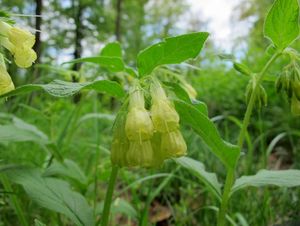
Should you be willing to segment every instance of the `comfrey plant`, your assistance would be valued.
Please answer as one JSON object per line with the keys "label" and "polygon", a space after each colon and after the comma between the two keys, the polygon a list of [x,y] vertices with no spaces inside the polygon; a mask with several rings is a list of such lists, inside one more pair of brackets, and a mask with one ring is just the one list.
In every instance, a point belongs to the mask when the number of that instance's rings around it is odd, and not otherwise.
{"label": "comfrey plant", "polygon": [[[230,199],[236,191],[251,186],[259,187],[269,185],[274,185],[282,187],[291,187],[300,186],[300,170],[293,169],[276,171],[262,170],[255,175],[236,178],[237,169],[252,112],[256,105],[261,106],[266,104],[266,93],[263,87],[263,81],[266,73],[276,59],[282,56],[289,56],[290,62],[283,70],[276,83],[277,91],[284,90],[290,99],[292,113],[299,115],[299,53],[290,47],[291,43],[299,36],[299,6],[297,0],[276,0],[266,18],[264,28],[264,34],[272,42],[266,53],[271,56],[259,72],[254,73],[247,66],[233,61],[235,69],[249,76],[249,84],[246,91],[247,107],[239,135],[237,144],[231,144],[223,140],[214,124],[208,117],[206,104],[195,99],[196,95],[195,90],[173,71],[164,67],[169,64],[178,64],[188,59],[197,57],[209,35],[205,32],[197,32],[168,38],[141,51],[137,57],[137,70],[126,65],[122,58],[122,51],[119,43],[110,43],[106,45],[98,56],[76,59],[67,63],[78,63],[88,62],[97,64],[113,73],[119,72],[130,78],[129,88],[127,92],[116,82],[105,80],[99,80],[91,82],[73,83],[56,80],[49,84],[35,84],[22,86],[1,96],[6,97],[38,90],[43,90],[52,95],[60,97],[69,96],[81,90],[93,90],[111,95],[122,100],[123,104],[118,113],[113,128],[113,136],[111,148],[111,157],[112,169],[101,215],[99,219],[81,194],[70,189],[69,185],[63,180],[51,177],[46,168],[42,169],[7,169],[3,170],[10,180],[23,186],[30,197],[42,206],[66,216],[76,225],[108,225],[114,188],[120,168],[160,168],[166,159],[172,159],[181,166],[195,173],[215,198],[218,208],[215,208],[217,212],[216,222],[210,225],[226,226],[228,222],[235,225],[228,210]],[[183,155],[188,155],[187,146],[182,136],[179,122],[190,126],[196,134],[200,136],[210,149],[213,154],[222,162],[226,171],[225,184],[219,182],[216,174],[205,170],[204,164]],[[65,167],[75,167],[56,151],[51,153],[58,163]],[[59,144],[48,140],[43,136],[43,147],[52,150],[58,150]],[[19,220],[24,220],[22,212],[17,206]],[[143,221],[139,225],[147,225]],[[13,55],[17,50],[12,50]]]}

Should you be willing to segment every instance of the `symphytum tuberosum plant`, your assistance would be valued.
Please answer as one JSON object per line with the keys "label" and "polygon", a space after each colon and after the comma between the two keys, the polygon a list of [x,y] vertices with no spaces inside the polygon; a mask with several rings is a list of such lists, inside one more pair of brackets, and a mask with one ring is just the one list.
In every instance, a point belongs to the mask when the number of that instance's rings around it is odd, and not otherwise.
{"label": "symphytum tuberosum plant", "polygon": [[[235,69],[249,77],[249,82],[246,92],[247,106],[237,144],[230,144],[222,139],[212,121],[208,118],[206,105],[195,99],[195,91],[181,77],[163,65],[178,64],[199,54],[208,36],[207,32],[199,32],[168,38],[161,42],[151,46],[140,52],[137,58],[137,71],[123,63],[121,47],[118,43],[111,43],[105,46],[99,56],[77,59],[67,63],[79,63],[88,62],[97,64],[107,69],[112,73],[123,72],[124,76],[128,76],[129,84],[128,93],[116,82],[105,80],[81,83],[73,83],[56,80],[49,84],[32,84],[19,87],[15,91],[5,67],[4,58],[1,54],[0,89],[3,98],[38,90],[43,90],[51,95],[59,97],[70,96],[82,90],[93,90],[111,95],[122,100],[123,104],[118,114],[113,127],[113,139],[111,147],[111,156],[112,168],[102,213],[98,220],[82,195],[72,190],[66,182],[43,174],[47,169],[29,169],[7,168],[3,169],[2,181],[6,189],[12,190],[6,175],[14,182],[22,185],[30,197],[42,206],[65,215],[71,219],[75,225],[108,225],[115,184],[120,168],[159,168],[166,159],[173,158],[178,164],[196,174],[219,202],[219,207],[217,213],[217,226],[227,226],[226,216],[230,219],[228,208],[231,196],[237,191],[250,186],[259,187],[269,185],[274,185],[282,187],[291,187],[300,186],[300,170],[293,169],[276,171],[262,170],[251,176],[242,176],[236,180],[236,171],[241,154],[251,115],[255,106],[266,104],[266,93],[263,87],[264,76],[276,59],[282,56],[289,56],[289,63],[282,70],[276,82],[277,91],[285,91],[291,103],[291,110],[293,114],[300,115],[300,54],[289,46],[299,36],[299,6],[297,0],[276,0],[266,17],[264,27],[264,35],[272,42],[265,53],[269,55],[269,59],[259,72],[253,72],[245,65],[234,62]],[[179,121],[190,126],[202,139],[207,145],[215,156],[222,162],[226,170],[226,179],[223,185],[219,182],[215,173],[207,172],[202,162],[186,157],[180,157],[187,154],[187,147],[180,131]],[[9,50],[14,56],[17,66],[29,67],[36,57],[31,49],[33,45],[30,34],[18,29],[25,41],[14,43],[13,32],[15,28],[1,20],[0,33],[0,44]],[[74,164],[64,160],[57,150],[59,143],[51,141],[44,136],[41,146],[49,150],[58,163],[68,168],[75,169]],[[13,202],[19,218],[23,225],[28,225],[18,204],[18,200],[14,197]]]}

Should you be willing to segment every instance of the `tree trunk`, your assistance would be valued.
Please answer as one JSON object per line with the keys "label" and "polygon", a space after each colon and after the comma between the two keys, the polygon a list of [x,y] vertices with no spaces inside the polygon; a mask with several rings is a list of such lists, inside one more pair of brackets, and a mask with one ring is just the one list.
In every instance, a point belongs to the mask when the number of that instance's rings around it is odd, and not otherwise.
{"label": "tree trunk", "polygon": [[41,18],[43,5],[43,0],[36,0],[36,6],[35,13],[37,16],[35,20],[35,31],[36,29],[35,37],[36,41],[34,46],[33,48],[34,50],[37,54],[37,58],[36,63],[38,63],[40,62],[41,52],[41,38],[40,40],[41,34],[40,30],[41,32],[42,16]]}
{"label": "tree trunk", "polygon": [[115,32],[116,40],[120,42],[121,42],[121,22],[122,6],[122,0],[117,0],[116,7],[116,15],[115,28]]}
{"label": "tree trunk", "polygon": [[[82,52],[82,47],[81,42],[83,38],[82,25],[82,21],[81,23],[82,17],[83,7],[81,4],[80,0],[78,0],[78,3],[76,8],[75,9],[76,11],[74,17],[76,27],[75,30],[75,45],[74,54],[73,52],[74,59],[79,58],[81,58]],[[74,64],[73,69],[74,70],[78,71],[80,68],[81,64]]]}

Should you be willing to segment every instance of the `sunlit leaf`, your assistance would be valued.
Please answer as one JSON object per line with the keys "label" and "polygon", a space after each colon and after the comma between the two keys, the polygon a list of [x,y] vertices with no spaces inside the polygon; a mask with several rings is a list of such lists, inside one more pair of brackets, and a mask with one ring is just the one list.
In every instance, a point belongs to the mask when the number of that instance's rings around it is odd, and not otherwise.
{"label": "sunlit leaf", "polygon": [[101,51],[100,55],[102,56],[113,57],[117,57],[122,58],[122,51],[121,46],[119,42],[112,42],[110,43],[109,43],[104,47],[103,48]]}
{"label": "sunlit leaf", "polygon": [[275,0],[275,1],[267,16],[265,20],[264,29],[264,35],[272,41],[277,48],[284,49],[290,44],[298,37],[299,33],[299,5],[298,0]]}
{"label": "sunlit leaf", "polygon": [[206,32],[196,32],[198,33],[193,33],[167,38],[162,42],[153,45],[141,51],[138,56],[137,61],[137,65],[140,76],[149,75],[156,67],[160,65],[171,64],[177,64],[191,58],[195,58],[201,50],[209,34]]}
{"label": "sunlit leaf", "polygon": [[236,165],[238,159],[240,155],[240,150],[238,146],[229,143],[224,141],[220,136],[220,135],[212,121],[205,115],[194,106],[179,100],[174,102],[177,110],[180,115],[181,120],[185,123],[191,126],[194,130],[203,140],[207,144],[210,149],[222,162],[227,168],[234,169]]}

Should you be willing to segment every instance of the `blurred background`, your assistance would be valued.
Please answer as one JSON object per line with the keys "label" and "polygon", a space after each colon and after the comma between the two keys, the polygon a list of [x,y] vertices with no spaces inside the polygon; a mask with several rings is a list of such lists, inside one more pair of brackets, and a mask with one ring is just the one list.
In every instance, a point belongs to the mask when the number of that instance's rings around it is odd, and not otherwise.
{"label": "blurred background", "polygon": [[[254,71],[259,71],[268,57],[265,51],[270,43],[263,35],[263,26],[264,18],[273,1],[268,0],[61,0],[0,0],[0,7],[11,12],[18,25],[27,29],[36,34],[36,43],[34,47],[38,55],[36,66],[28,70],[22,70],[10,65],[9,72],[17,86],[29,83],[47,83],[55,79],[74,81],[90,81],[103,77],[119,81],[119,77],[93,65],[85,64],[61,65],[63,62],[82,57],[98,55],[105,44],[114,41],[120,42],[123,48],[124,60],[133,67],[138,52],[148,46],[166,37],[196,31],[206,31],[210,33],[209,39],[199,57],[176,68],[197,91],[199,100],[204,101],[208,106],[210,116],[215,122],[224,138],[235,144],[239,126],[246,108],[244,92],[249,78],[236,72],[232,67],[232,63],[223,59],[219,55],[230,54],[239,61],[245,63]],[[68,99],[56,99],[43,93],[11,98],[0,111],[7,114],[12,114],[36,126],[54,140],[64,133],[64,140],[60,146],[62,155],[79,163],[86,173],[92,177],[96,171],[99,178],[99,199],[104,196],[106,183],[110,172],[108,151],[110,147],[112,117],[118,111],[120,104],[115,100],[99,94],[90,94]],[[268,106],[254,112],[247,145],[251,158],[250,162],[242,158],[240,172],[251,174],[262,168],[277,169],[300,168],[299,119],[291,115],[288,99],[283,95],[275,93],[274,80],[287,61],[283,59],[271,68],[268,75],[269,80],[263,83],[268,95]],[[195,178],[183,170],[177,170],[175,163],[168,163],[160,172],[176,172],[179,178],[168,181],[151,203],[150,218],[153,225],[213,225],[215,214],[213,207],[215,202],[204,187],[195,182]],[[296,222],[300,215],[300,189],[288,190],[270,189],[264,194],[255,189],[250,189],[234,196],[231,207],[239,225],[290,225],[286,222]],[[37,146],[26,142],[19,144],[8,144],[0,146],[0,154],[4,163],[27,163],[42,166],[48,155]],[[224,177],[224,171],[221,165],[202,142],[189,128],[183,127],[189,150],[189,155],[203,162],[209,171],[214,171]],[[149,191],[149,187],[153,189],[163,182],[164,178],[135,185],[121,195],[137,211],[141,209]],[[120,177],[119,189],[149,174],[147,171],[124,171]],[[114,225],[135,225],[134,217],[129,221],[121,210]],[[49,219],[49,225],[55,225],[50,219],[51,214],[42,210],[36,210],[31,206],[32,213]],[[92,112],[100,112],[102,116],[98,124],[84,117]],[[79,73],[79,77],[64,71],[71,70]],[[296,41],[292,46],[299,50],[300,42]],[[65,123],[73,122],[71,127],[66,130]],[[102,150],[98,156],[97,147]],[[6,211],[6,218],[10,216]]]}

